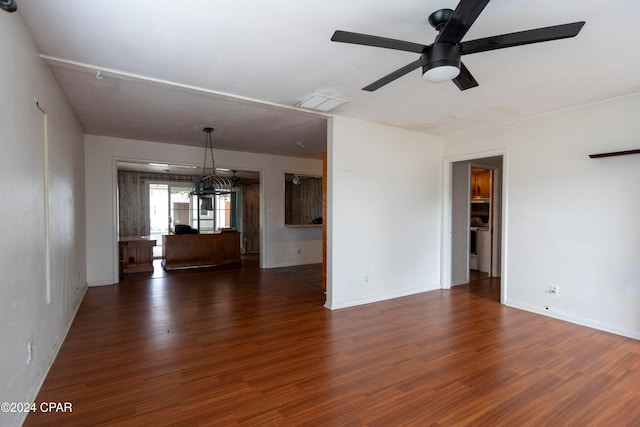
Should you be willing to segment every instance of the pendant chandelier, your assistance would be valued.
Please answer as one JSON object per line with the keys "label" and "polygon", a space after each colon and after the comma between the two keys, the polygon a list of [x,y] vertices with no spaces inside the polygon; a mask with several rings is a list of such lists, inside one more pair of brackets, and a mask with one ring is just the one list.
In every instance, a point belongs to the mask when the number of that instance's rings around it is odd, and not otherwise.
{"label": "pendant chandelier", "polygon": [[[212,135],[214,128],[206,126],[203,130],[206,134],[204,161],[203,166],[202,176],[195,180],[193,189],[189,194],[211,201],[211,196],[229,194],[239,190],[239,179],[235,177],[235,172],[232,179],[225,177],[216,175],[216,171],[213,150],[212,139]],[[210,174],[207,167],[207,153],[210,152],[211,162]],[[207,207],[211,204],[207,202]]]}

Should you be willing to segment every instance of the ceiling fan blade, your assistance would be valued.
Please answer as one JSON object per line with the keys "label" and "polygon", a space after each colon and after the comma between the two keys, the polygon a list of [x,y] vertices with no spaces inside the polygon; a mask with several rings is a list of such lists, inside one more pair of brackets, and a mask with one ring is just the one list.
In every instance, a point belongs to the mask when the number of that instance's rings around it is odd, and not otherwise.
{"label": "ceiling fan blade", "polygon": [[399,40],[392,39],[376,36],[337,30],[333,34],[331,41],[370,46],[411,52],[420,53],[427,47],[425,45]]}
{"label": "ceiling fan blade", "polygon": [[389,83],[420,67],[421,67],[421,59],[419,59],[399,69],[376,81],[361,89],[363,90],[372,92]]}
{"label": "ceiling fan blade", "polygon": [[478,83],[470,72],[464,64],[465,63],[460,63],[460,73],[453,81],[458,88],[462,91],[478,86]]}
{"label": "ceiling fan blade", "polygon": [[437,38],[435,42],[455,43],[459,43],[472,25],[489,2],[491,0],[461,0]]}
{"label": "ceiling fan blade", "polygon": [[504,48],[542,42],[574,37],[578,34],[585,23],[584,21],[546,27],[530,30],[505,34],[479,39],[463,42],[461,44],[461,54],[470,54]]}

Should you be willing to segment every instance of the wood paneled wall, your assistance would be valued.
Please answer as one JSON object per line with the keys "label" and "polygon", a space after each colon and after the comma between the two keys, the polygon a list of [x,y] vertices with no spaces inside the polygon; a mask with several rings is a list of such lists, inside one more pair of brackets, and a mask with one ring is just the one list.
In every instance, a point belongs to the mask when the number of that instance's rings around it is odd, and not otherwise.
{"label": "wood paneled wall", "polygon": [[328,174],[327,169],[328,167],[327,152],[323,152],[323,166],[322,189],[322,215],[323,219],[322,232],[322,250],[323,256],[322,261],[323,265],[322,284],[322,288],[326,293],[327,283],[327,207],[328,209],[327,203],[328,193],[327,182]]}
{"label": "wood paneled wall", "polygon": [[187,175],[150,173],[127,171],[118,171],[118,184],[119,236],[133,236],[148,235],[150,232],[150,219],[148,185],[149,181],[180,182],[184,182],[193,183],[193,177]]}
{"label": "wood paneled wall", "polygon": [[243,189],[243,245],[245,252],[259,252],[260,248],[260,236],[259,232],[260,226],[259,222],[260,210],[260,185],[258,181],[243,181],[242,185]]}
{"label": "wood paneled wall", "polygon": [[285,224],[294,225],[310,224],[313,219],[322,216],[322,179],[313,177],[301,177],[300,185],[295,185],[289,181],[285,181]]}

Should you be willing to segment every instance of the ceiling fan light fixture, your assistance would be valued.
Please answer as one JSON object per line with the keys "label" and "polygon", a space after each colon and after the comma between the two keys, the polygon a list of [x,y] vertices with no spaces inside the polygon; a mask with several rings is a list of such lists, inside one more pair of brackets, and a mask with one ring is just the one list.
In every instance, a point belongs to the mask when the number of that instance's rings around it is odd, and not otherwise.
{"label": "ceiling fan light fixture", "polygon": [[460,69],[454,65],[437,65],[439,66],[432,67],[426,70],[423,70],[423,78],[428,81],[437,83],[449,81],[457,77],[460,73]]}
{"label": "ceiling fan light fixture", "polygon": [[442,82],[449,81],[455,78],[460,74],[461,54],[459,44],[443,43],[436,43],[429,49],[422,54],[421,58],[423,74],[424,79],[431,82]]}
{"label": "ceiling fan light fixture", "polygon": [[17,9],[17,5],[15,1],[16,0],[0,0],[0,8],[5,11],[10,12],[15,12]]}

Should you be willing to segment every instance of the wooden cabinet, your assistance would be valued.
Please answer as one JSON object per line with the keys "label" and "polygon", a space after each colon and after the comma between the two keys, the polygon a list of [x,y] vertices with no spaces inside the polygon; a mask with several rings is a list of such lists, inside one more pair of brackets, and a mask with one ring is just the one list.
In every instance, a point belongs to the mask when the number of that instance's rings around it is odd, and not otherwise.
{"label": "wooden cabinet", "polygon": [[124,279],[126,275],[136,273],[152,273],[154,269],[153,266],[153,248],[156,244],[156,240],[152,240],[147,236],[122,236],[119,240],[119,252],[120,280]]}
{"label": "wooden cabinet", "polygon": [[241,262],[240,247],[240,234],[235,231],[231,231],[214,234],[195,234],[163,235],[163,258],[162,265],[165,270],[181,269],[199,267],[208,267]]}
{"label": "wooden cabinet", "polygon": [[471,197],[487,197],[487,198],[491,196],[491,170],[473,168],[471,176]]}

